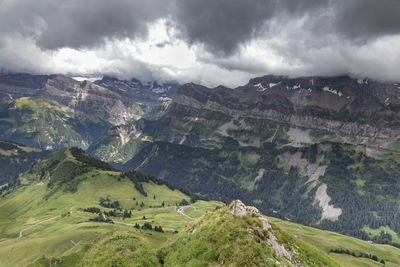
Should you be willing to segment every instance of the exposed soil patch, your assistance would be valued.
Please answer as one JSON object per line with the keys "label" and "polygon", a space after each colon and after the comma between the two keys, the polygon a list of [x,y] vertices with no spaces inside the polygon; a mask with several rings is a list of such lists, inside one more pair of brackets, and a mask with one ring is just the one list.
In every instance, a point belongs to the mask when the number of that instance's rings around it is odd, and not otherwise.
{"label": "exposed soil patch", "polygon": [[323,210],[322,215],[322,219],[336,219],[342,214],[342,210],[339,208],[334,208],[334,206],[333,205],[329,205],[329,203],[331,199],[328,195],[327,192],[327,186],[326,184],[322,184],[317,190],[315,195],[315,199],[319,204],[319,205]]}

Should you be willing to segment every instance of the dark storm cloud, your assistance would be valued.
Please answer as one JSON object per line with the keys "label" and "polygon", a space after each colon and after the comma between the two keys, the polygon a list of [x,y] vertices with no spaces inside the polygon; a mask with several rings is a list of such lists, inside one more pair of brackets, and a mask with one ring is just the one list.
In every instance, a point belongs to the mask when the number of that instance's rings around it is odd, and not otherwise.
{"label": "dark storm cloud", "polygon": [[174,16],[177,22],[177,26],[182,29],[185,39],[192,43],[196,42],[203,43],[214,52],[218,52],[223,51],[227,53],[233,52],[239,43],[252,39],[263,26],[264,22],[272,16],[275,9],[275,4],[273,1],[257,0],[246,1],[224,0],[201,0],[178,0]]}
{"label": "dark storm cloud", "polygon": [[336,15],[334,23],[338,32],[346,36],[347,38],[354,39],[358,38],[367,39],[373,38],[389,34],[398,34],[400,31],[400,0],[350,0],[342,1],[336,0],[333,5]]}
{"label": "dark storm cloud", "polygon": [[82,47],[93,47],[103,42],[107,39],[120,38],[132,38],[144,36],[147,32],[148,24],[161,17],[166,14],[169,5],[169,1],[153,0],[140,1],[122,0],[68,0],[64,1],[44,0],[4,0],[0,7],[1,23],[0,29],[4,32],[13,33],[17,32],[24,35],[29,35],[33,36],[41,47],[48,49],[55,49],[63,47],[81,48]]}
{"label": "dark storm cloud", "polygon": [[[277,20],[280,25],[297,18],[306,17],[308,22],[304,27],[326,33],[332,33],[342,36],[348,40],[367,40],[387,34],[396,34],[400,32],[400,1],[396,0],[276,0],[119,0],[67,0],[63,1],[45,0],[1,0],[0,5],[0,33],[15,33],[33,36],[40,46],[47,49],[56,49],[62,47],[94,47],[108,39],[121,38],[132,38],[144,36],[147,31],[148,24],[160,18],[171,18],[181,31],[180,37],[190,43],[201,43],[212,52],[224,52],[229,55],[241,44],[269,31]],[[318,15],[326,13],[326,18],[322,18]]]}
{"label": "dark storm cloud", "polygon": [[[197,62],[208,65],[205,71],[214,72],[210,66],[217,67],[229,72],[237,71],[253,75],[269,72],[280,74],[331,75],[353,73],[360,75],[379,73],[374,70],[388,67],[382,72],[382,78],[400,78],[396,71],[400,66],[400,49],[396,43],[400,35],[400,0],[61,0],[0,0],[0,67],[11,68],[15,70],[34,70],[51,69],[50,63],[53,51],[66,47],[91,50],[95,51],[117,39],[130,39],[145,38],[150,24],[160,19],[166,19],[172,38],[154,45],[161,49],[181,40],[195,47]],[[127,73],[140,69],[140,64],[148,72],[143,61],[111,64],[115,59],[107,57],[103,59],[118,72]],[[258,51],[253,51],[253,57],[243,54],[241,49],[255,40],[262,40],[266,45],[256,43]],[[257,58],[260,50],[275,52],[275,62],[269,58]],[[123,52],[117,62],[122,62],[126,56]],[[279,57],[283,60],[276,62]]]}

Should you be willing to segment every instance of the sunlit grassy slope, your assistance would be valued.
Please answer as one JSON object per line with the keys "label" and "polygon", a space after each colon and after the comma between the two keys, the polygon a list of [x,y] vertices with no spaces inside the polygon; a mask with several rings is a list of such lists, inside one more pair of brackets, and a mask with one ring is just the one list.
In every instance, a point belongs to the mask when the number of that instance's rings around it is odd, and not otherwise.
{"label": "sunlit grassy slope", "polygon": [[[116,171],[108,170],[85,164],[75,158],[69,148],[54,153],[45,160],[36,165],[32,172],[23,174],[20,178],[24,185],[13,192],[4,195],[0,199],[0,266],[25,266],[33,263],[42,264],[49,264],[50,260],[59,261],[58,265],[71,266],[77,264],[82,258],[87,249],[106,237],[117,231],[134,233],[153,249],[159,247],[168,239],[194,219],[222,204],[217,202],[198,201],[192,205],[198,212],[192,219],[177,212],[176,204],[185,199],[190,203],[190,196],[186,195],[179,190],[171,188],[164,184],[158,184],[153,181],[141,182],[146,196],[136,190],[133,182],[127,177]],[[113,221],[125,224],[110,224],[88,221],[98,215],[84,212],[83,208],[96,207],[104,211],[109,211],[114,209],[101,207],[98,202],[101,197],[108,198],[112,201],[119,201],[122,210],[129,210],[133,213],[131,218],[111,217]],[[146,230],[138,230],[133,227],[136,223],[143,225],[146,221],[155,226],[160,226],[164,229],[165,233]],[[60,184],[58,180],[70,173],[76,173],[76,169],[80,169],[80,174]],[[58,170],[63,170],[64,166],[70,167],[61,175]],[[23,228],[22,238],[16,240]],[[76,190],[70,190],[75,182]],[[143,201],[144,207],[139,206]]]}
{"label": "sunlit grassy slope", "polygon": [[360,252],[378,256],[379,261],[382,259],[385,261],[385,266],[400,266],[400,249],[388,245],[374,244],[358,239],[351,237],[328,231],[325,231],[301,225],[294,223],[273,218],[268,219],[277,227],[293,235],[304,242],[313,246],[327,254],[342,266],[383,266],[381,262],[374,261],[370,259],[355,257],[349,255],[333,253],[328,253],[332,249],[341,249],[348,250],[355,253],[357,256]]}

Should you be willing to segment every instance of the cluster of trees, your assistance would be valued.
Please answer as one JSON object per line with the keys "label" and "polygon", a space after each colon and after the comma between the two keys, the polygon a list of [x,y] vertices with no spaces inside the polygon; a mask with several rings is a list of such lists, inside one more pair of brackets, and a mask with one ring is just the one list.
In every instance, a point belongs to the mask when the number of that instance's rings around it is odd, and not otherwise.
{"label": "cluster of trees", "polygon": [[103,214],[107,216],[118,217],[127,218],[131,218],[132,214],[132,212],[127,210],[123,210],[123,212],[117,212],[119,211],[115,209],[113,210],[107,212],[107,211],[102,212],[105,213]]}
{"label": "cluster of trees", "polygon": [[186,199],[182,199],[181,202],[180,201],[178,205],[180,206],[184,206],[189,205],[189,203]]}
{"label": "cluster of trees", "polygon": [[[324,177],[319,179],[328,185],[328,194],[331,198],[334,204],[342,209],[342,214],[337,221],[333,222],[324,220],[321,224],[323,228],[347,234],[366,240],[372,239],[361,229],[367,225],[373,229],[377,229],[383,226],[389,226],[398,235],[400,235],[400,212],[398,204],[399,195],[400,167],[394,160],[390,159],[380,160],[369,157],[362,153],[358,152],[347,145],[332,144],[332,153],[326,155],[330,163],[327,169]],[[381,232],[379,235],[372,238],[373,242],[397,245],[392,242],[392,237],[390,233]],[[362,178],[364,182],[364,186],[359,186],[357,183],[358,176]],[[351,165],[356,163],[361,166],[354,168],[347,168]]]}
{"label": "cluster of trees", "polygon": [[139,204],[138,200],[137,202],[136,200],[136,206],[139,206],[140,206],[142,208],[146,205],[145,204],[142,200],[140,204],[140,205]]}
{"label": "cluster of trees", "polygon": [[[88,212],[98,214],[98,217],[91,219],[91,220],[104,222],[105,220],[103,214],[106,216],[117,217],[127,218],[131,218],[132,214],[132,212],[127,210],[123,210],[123,212],[119,212],[119,211],[115,209],[110,211],[104,211],[102,212],[99,208],[95,207],[89,207],[91,208],[86,208],[85,207],[84,212]],[[108,219],[105,221],[109,222],[112,220]]]}
{"label": "cluster of trees", "polygon": [[[47,151],[41,152],[37,152],[33,151],[31,152],[27,152],[19,148],[17,144],[1,141],[0,142],[0,149],[7,151],[12,151],[9,155],[0,153],[0,185],[2,185],[11,182],[14,178],[14,177],[23,172],[28,171],[37,160],[42,158],[49,153]],[[18,153],[13,153],[15,150]]]}
{"label": "cluster of trees", "polygon": [[83,150],[79,148],[75,147],[73,147],[69,149],[71,153],[77,161],[78,161],[89,167],[93,167],[99,169],[107,171],[116,171],[116,169],[107,163],[104,162],[96,159],[92,157]]}
{"label": "cluster of trees", "polygon": [[119,201],[111,201],[108,197],[106,198],[101,197],[99,201],[100,206],[107,208],[109,208],[120,209],[120,205]]}
{"label": "cluster of trees", "polygon": [[149,230],[153,230],[159,232],[164,232],[161,226],[154,226],[154,229],[151,223],[147,222],[145,222],[141,227],[137,222],[134,227],[138,229]]}
{"label": "cluster of trees", "polygon": [[353,256],[353,257],[366,258],[376,261],[377,261],[381,262],[379,263],[385,264],[385,261],[382,259],[379,261],[379,259],[376,255],[374,255],[367,253],[359,252],[358,254],[354,252],[350,251],[347,249],[330,249],[329,253],[345,254]]}
{"label": "cluster of trees", "polygon": [[102,217],[102,214],[99,214],[98,216],[94,218],[90,218],[89,221],[100,222],[108,223],[113,224],[113,221],[111,219],[107,218],[106,219],[103,215]]}
{"label": "cluster of trees", "polygon": [[[18,176],[14,176],[11,180],[9,180],[8,184],[1,187],[0,188],[0,195],[2,195],[4,196],[9,193],[21,185],[21,181],[18,178]],[[4,192],[4,195],[3,194]]]}
{"label": "cluster of trees", "polygon": [[100,214],[101,212],[101,210],[99,208],[95,207],[88,207],[90,208],[85,208],[84,211],[85,212],[95,213]]}

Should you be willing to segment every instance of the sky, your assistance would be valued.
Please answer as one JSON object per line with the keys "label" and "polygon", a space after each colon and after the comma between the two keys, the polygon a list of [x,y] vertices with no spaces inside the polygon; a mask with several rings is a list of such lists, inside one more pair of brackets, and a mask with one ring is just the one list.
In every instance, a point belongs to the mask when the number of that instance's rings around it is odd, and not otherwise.
{"label": "sky", "polygon": [[46,74],[56,73],[90,77],[110,75],[123,79],[137,78],[147,81],[164,81],[193,82],[212,87],[220,84],[233,87],[246,83],[250,78],[268,74],[287,75],[291,77],[320,75],[325,76],[348,75],[355,77],[366,77],[383,81],[400,81],[400,0],[159,0],[0,0],[0,71]]}

